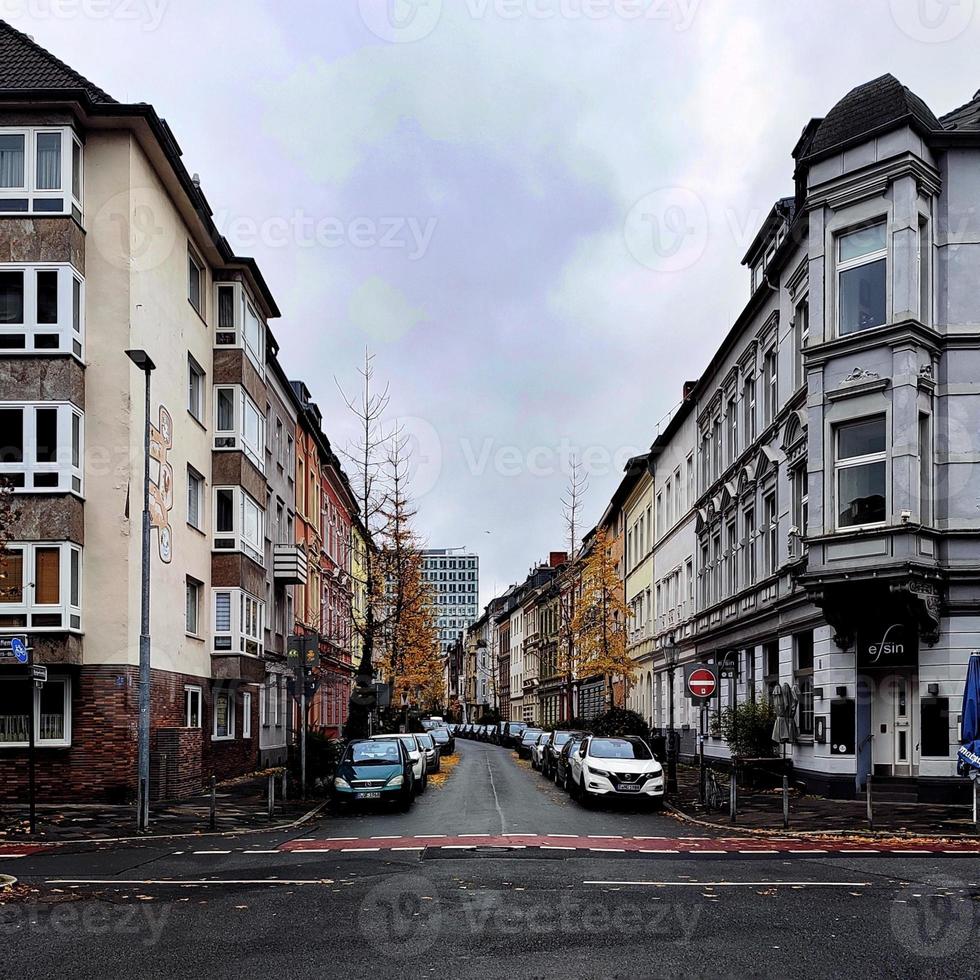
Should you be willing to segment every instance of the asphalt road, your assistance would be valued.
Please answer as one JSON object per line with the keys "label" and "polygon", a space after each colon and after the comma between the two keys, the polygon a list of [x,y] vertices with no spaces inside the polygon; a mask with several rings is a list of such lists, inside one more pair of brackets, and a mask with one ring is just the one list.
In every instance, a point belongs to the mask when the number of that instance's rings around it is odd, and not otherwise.
{"label": "asphalt road", "polygon": [[581,810],[498,748],[461,742],[459,766],[442,788],[431,787],[411,813],[334,817],[296,833],[90,848],[0,862],[0,872],[16,874],[29,890],[0,906],[0,977],[216,976],[353,977],[735,976],[809,977],[977,976],[980,861],[974,856],[864,857],[859,854],[751,856],[594,853],[580,850],[440,849],[348,853],[280,850],[289,837],[371,837],[456,834],[680,835],[690,831],[665,815]]}

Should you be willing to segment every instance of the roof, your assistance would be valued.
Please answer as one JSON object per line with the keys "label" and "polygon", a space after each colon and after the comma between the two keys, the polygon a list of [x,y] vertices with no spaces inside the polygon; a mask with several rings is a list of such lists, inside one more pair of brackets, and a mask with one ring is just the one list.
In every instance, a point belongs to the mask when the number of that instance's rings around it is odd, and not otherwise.
{"label": "roof", "polygon": [[0,64],[2,68],[0,75],[0,89],[17,91],[22,90],[82,90],[93,102],[107,104],[116,103],[115,99],[37,44],[31,37],[17,30],[5,21],[0,20]]}
{"label": "roof", "polygon": [[940,121],[945,129],[956,131],[980,131],[980,91],[976,92],[972,100],[942,116]]}
{"label": "roof", "polygon": [[891,74],[886,74],[853,89],[838,102],[819,125],[810,148],[810,155],[821,155],[860,138],[906,123],[928,132],[942,130],[943,126],[926,103]]}

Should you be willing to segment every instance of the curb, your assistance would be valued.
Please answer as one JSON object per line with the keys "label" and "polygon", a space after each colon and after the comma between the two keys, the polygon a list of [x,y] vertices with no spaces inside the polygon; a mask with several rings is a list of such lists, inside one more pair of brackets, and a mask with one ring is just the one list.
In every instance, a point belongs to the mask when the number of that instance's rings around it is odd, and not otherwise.
{"label": "curb", "polygon": [[165,840],[218,838],[280,832],[294,829],[314,818],[327,806],[329,801],[324,800],[307,812],[289,823],[273,825],[267,827],[220,831],[207,831],[200,833],[182,833],[151,835],[147,834],[134,836],[111,838],[89,838],[66,841],[34,841],[27,839],[4,842],[29,845],[36,848],[57,848],[92,844],[127,843]]}
{"label": "curb", "polygon": [[673,805],[665,802],[664,810],[686,823],[714,830],[738,831],[739,836],[776,837],[785,837],[832,838],[839,837],[864,838],[869,840],[894,839],[916,839],[937,841],[952,840],[979,840],[980,834],[947,834],[921,833],[905,830],[883,831],[871,831],[866,829],[844,830],[812,830],[800,829],[794,830],[792,826],[786,829],[780,828],[771,829],[746,827],[738,824],[726,823],[721,824],[699,818],[686,813]]}

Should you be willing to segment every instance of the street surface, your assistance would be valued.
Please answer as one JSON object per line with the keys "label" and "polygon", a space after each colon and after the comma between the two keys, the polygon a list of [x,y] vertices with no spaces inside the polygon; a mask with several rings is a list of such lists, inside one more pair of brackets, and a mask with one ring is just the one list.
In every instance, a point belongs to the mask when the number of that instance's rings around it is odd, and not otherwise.
{"label": "street surface", "polygon": [[913,842],[896,849],[824,840],[737,838],[737,831],[715,836],[666,814],[583,809],[501,747],[458,740],[459,761],[442,786],[431,785],[409,813],[327,815],[292,832],[183,838],[38,850],[10,844],[0,849],[0,872],[17,876],[20,885],[0,908],[3,977],[244,976],[279,973],[288,977],[371,976],[502,977],[565,976],[977,976],[980,860],[973,845],[933,849]]}

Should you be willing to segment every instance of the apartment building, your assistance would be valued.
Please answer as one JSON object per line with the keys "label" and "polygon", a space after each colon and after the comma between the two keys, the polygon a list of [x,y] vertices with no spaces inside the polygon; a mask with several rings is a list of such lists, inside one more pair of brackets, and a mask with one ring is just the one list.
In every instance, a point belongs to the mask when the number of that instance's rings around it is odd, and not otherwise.
{"label": "apartment building", "polygon": [[[145,383],[150,383],[152,720],[151,792],[159,797],[198,789],[207,774],[233,775],[258,763],[260,702],[270,668],[265,648],[269,569],[266,551],[268,481],[265,431],[271,338],[267,323],[280,312],[254,260],[237,256],[217,231],[199,181],[187,172],[172,131],[149,104],[121,104],[8,25],[0,26],[0,474],[12,487],[15,505],[3,562],[0,633],[25,636],[36,661],[49,667],[48,681],[39,692],[4,659],[0,692],[0,797],[17,798],[23,791],[30,698],[35,698],[39,788],[47,799],[124,801],[135,796],[137,694]],[[144,350],[156,367],[146,375],[126,357],[129,350]]]}
{"label": "apartment building", "polygon": [[422,551],[422,562],[423,578],[432,587],[441,653],[444,658],[455,642],[477,618],[479,613],[479,557],[461,548],[427,549]]}

